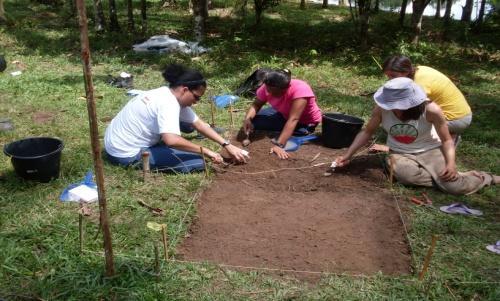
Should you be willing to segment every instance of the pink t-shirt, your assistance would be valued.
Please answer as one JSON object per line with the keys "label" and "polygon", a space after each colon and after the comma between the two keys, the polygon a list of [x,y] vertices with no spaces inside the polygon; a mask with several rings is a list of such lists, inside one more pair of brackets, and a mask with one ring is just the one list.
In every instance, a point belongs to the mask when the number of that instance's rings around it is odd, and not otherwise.
{"label": "pink t-shirt", "polygon": [[265,84],[260,87],[259,88],[256,93],[257,99],[264,102],[268,102],[275,110],[279,112],[288,120],[293,100],[303,98],[307,100],[306,106],[298,122],[305,125],[312,124],[316,124],[320,122],[322,118],[322,113],[316,102],[315,96],[310,86],[302,80],[292,79],[290,85],[285,94],[279,97],[275,97],[268,93],[266,89]]}

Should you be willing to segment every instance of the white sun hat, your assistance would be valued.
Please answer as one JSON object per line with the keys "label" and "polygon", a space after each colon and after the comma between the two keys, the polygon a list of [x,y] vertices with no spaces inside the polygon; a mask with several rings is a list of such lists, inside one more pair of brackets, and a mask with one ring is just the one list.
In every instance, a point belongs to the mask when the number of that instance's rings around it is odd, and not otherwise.
{"label": "white sun hat", "polygon": [[405,77],[398,77],[388,81],[381,87],[377,91],[374,95],[375,102],[382,108],[386,110],[395,110],[393,109],[405,110],[419,105],[427,100],[427,96],[423,89],[415,83],[412,79]]}

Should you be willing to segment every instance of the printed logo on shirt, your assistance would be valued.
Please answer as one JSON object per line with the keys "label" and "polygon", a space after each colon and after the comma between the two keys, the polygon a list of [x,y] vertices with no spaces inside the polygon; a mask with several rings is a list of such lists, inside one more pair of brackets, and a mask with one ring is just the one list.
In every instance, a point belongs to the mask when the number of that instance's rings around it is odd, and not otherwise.
{"label": "printed logo on shirt", "polygon": [[145,96],[141,98],[141,101],[146,104],[147,104],[151,101],[150,100],[147,96]]}
{"label": "printed logo on shirt", "polygon": [[410,144],[414,142],[417,138],[418,136],[418,131],[413,125],[407,124],[396,124],[391,127],[389,133],[395,140],[401,143],[406,144]]}

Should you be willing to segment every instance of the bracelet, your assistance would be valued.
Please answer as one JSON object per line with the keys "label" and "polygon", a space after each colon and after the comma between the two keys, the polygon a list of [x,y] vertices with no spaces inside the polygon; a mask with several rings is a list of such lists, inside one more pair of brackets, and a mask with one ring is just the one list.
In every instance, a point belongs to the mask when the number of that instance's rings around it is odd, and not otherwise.
{"label": "bracelet", "polygon": [[284,148],[285,146],[286,145],[279,143],[274,137],[272,140],[271,138],[271,143],[281,148]]}
{"label": "bracelet", "polygon": [[228,140],[223,140],[225,141],[220,144],[222,147],[226,147],[226,146],[230,145],[230,141]]}

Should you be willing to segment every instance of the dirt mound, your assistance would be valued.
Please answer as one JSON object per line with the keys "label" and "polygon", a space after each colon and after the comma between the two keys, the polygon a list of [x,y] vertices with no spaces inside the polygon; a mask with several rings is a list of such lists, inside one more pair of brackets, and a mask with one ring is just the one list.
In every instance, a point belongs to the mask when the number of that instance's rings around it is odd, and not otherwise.
{"label": "dirt mound", "polygon": [[[290,160],[280,160],[269,152],[271,145],[267,138],[252,142],[248,149],[252,158],[248,164],[217,168],[217,174],[212,184],[203,193],[198,202],[197,216],[190,229],[190,233],[179,248],[179,253],[185,260],[206,261],[231,265],[285,270],[360,274],[371,274],[381,271],[385,274],[407,274],[410,270],[410,257],[399,215],[390,192],[385,187],[385,178],[380,157],[371,155],[357,158],[345,169],[339,169],[329,177],[323,176],[331,162],[340,152],[314,144],[303,145]],[[292,273],[299,276],[306,273]]]}

